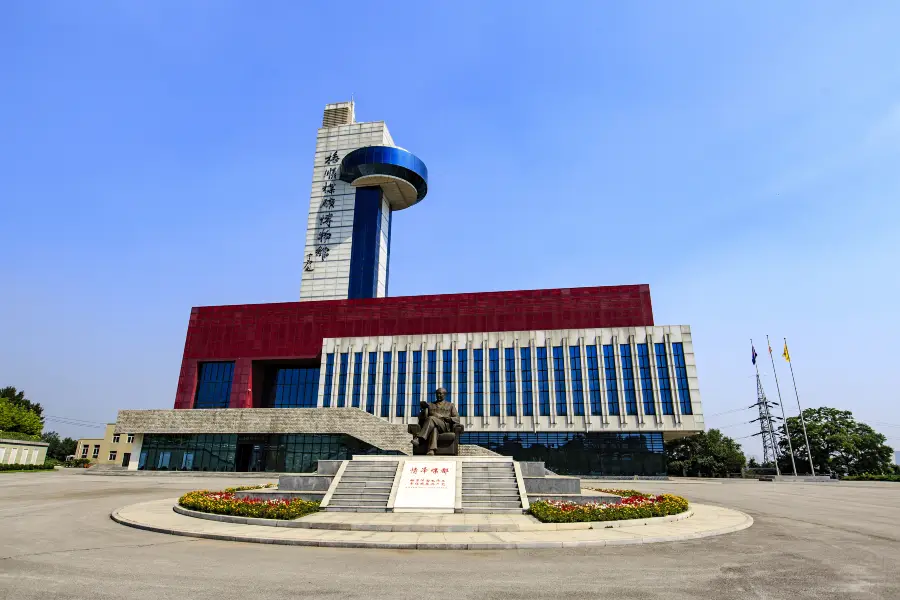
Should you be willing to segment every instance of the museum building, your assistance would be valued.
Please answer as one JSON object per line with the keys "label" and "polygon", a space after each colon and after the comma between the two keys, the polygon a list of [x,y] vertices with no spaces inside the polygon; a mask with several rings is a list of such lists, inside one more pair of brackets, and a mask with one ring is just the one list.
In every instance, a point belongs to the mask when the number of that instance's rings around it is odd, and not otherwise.
{"label": "museum building", "polygon": [[419,158],[394,144],[384,122],[356,123],[353,102],[327,105],[317,141],[299,302],[192,308],[173,410],[121,410],[114,431],[133,439],[131,469],[302,472],[314,471],[317,459],[345,459],[355,454],[404,454],[412,452],[406,425],[417,421],[420,400],[433,401],[436,388],[446,388],[465,428],[460,441],[463,454],[504,454],[521,461],[542,461],[555,473],[618,476],[665,474],[664,441],[705,430],[690,326],[654,324],[649,285],[633,285],[400,297],[387,297],[392,213],[417,205],[427,194],[428,170]]}

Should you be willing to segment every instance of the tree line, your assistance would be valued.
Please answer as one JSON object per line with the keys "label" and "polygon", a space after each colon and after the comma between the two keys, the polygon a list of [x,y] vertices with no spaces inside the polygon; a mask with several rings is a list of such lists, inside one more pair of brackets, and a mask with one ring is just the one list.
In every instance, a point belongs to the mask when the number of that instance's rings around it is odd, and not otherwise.
{"label": "tree line", "polygon": [[43,408],[40,403],[33,402],[26,397],[24,390],[18,390],[12,386],[0,387],[0,437],[4,436],[18,438],[27,438],[49,443],[47,457],[63,462],[67,456],[74,455],[77,443],[75,439],[68,437],[62,437],[55,431],[44,432],[44,423]]}
{"label": "tree line", "polygon": [[[887,438],[866,424],[856,421],[851,412],[827,407],[804,409],[803,414],[816,474],[832,474],[840,476],[880,475],[900,474],[900,467],[892,463],[893,449],[886,444]],[[715,428],[696,435],[669,441],[665,444],[669,474],[679,476],[722,477],[742,472],[748,463],[739,443]],[[810,474],[810,467],[807,447],[799,417],[788,417],[785,425],[780,426],[780,455],[777,463],[783,474],[793,473],[790,449],[792,449],[798,474]],[[750,467],[765,466],[774,468],[774,464],[760,465],[751,458]],[[790,432],[789,445],[786,430]]]}

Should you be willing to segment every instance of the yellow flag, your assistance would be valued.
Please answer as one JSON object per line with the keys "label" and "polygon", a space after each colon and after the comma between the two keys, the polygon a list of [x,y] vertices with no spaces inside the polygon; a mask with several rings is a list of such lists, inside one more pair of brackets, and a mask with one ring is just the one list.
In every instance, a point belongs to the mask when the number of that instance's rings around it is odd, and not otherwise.
{"label": "yellow flag", "polygon": [[790,362],[790,353],[789,355],[788,347],[786,341],[785,342],[784,346],[783,355],[784,359],[788,362]]}

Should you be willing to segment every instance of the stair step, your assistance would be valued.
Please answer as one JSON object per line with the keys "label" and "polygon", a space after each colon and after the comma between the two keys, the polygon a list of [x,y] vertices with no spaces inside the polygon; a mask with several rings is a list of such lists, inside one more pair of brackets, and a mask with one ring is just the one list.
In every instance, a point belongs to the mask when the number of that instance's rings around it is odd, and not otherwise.
{"label": "stair step", "polygon": [[523,514],[523,508],[478,508],[464,507],[458,512],[469,514]]}

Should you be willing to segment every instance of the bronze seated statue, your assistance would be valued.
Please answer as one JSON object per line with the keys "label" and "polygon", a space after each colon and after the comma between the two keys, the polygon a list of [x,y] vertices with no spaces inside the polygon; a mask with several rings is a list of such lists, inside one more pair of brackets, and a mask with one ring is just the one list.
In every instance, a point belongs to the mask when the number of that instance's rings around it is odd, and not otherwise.
{"label": "bronze seated statue", "polygon": [[447,393],[444,388],[438,388],[435,392],[436,401],[432,403],[421,401],[418,424],[408,424],[408,431],[413,437],[413,455],[433,455],[454,456],[458,455],[459,441],[460,434],[464,431],[464,427],[460,422],[456,407],[450,402],[445,401]]}

